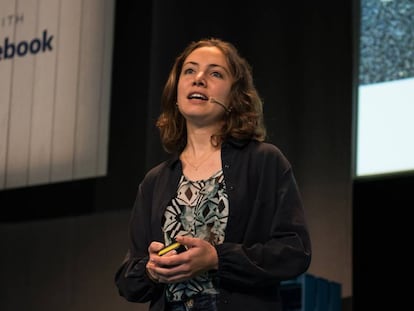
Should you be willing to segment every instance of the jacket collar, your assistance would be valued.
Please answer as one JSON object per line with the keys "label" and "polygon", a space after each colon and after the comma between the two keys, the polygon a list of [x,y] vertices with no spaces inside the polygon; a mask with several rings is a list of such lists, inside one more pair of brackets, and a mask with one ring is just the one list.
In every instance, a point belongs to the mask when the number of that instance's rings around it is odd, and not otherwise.
{"label": "jacket collar", "polygon": [[[249,139],[243,139],[243,140],[230,137],[223,142],[222,147],[223,148],[232,148],[241,149],[245,147],[251,140]],[[177,165],[181,165],[181,163],[179,159],[179,153],[174,153],[168,161],[168,167],[172,168],[176,166]]]}

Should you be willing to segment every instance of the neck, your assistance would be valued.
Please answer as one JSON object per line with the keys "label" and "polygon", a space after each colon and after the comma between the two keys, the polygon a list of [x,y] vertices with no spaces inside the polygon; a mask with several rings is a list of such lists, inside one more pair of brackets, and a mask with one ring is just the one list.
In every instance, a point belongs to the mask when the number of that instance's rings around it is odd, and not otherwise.
{"label": "neck", "polygon": [[201,151],[201,153],[208,150],[215,147],[212,145],[212,136],[216,133],[218,133],[221,126],[221,124],[214,124],[207,126],[197,126],[193,123],[187,121],[187,144],[186,149],[191,149],[196,153],[196,151]]}
{"label": "neck", "polygon": [[203,156],[204,154],[212,152],[217,150],[221,148],[219,146],[215,146],[212,144],[211,135],[209,134],[207,135],[195,135],[189,136],[187,140],[187,144],[183,151],[183,153],[196,159]]}
{"label": "neck", "polygon": [[188,145],[184,150],[181,155],[181,159],[187,164],[194,170],[197,171],[200,167],[214,159],[214,155],[220,152],[220,147],[215,147],[210,144],[206,145],[208,146],[202,145],[202,149],[198,149],[196,145]]}

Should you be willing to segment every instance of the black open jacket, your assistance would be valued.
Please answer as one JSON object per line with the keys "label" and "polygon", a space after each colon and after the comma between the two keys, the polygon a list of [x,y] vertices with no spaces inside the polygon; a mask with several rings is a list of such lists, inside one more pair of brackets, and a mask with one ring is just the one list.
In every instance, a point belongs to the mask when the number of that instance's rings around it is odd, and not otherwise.
{"label": "black open jacket", "polygon": [[[290,163],[277,147],[268,143],[253,141],[233,141],[224,142],[221,153],[222,164],[229,201],[229,215],[224,242],[216,247],[219,265],[217,273],[220,281],[218,307],[219,311],[254,310],[281,310],[279,291],[280,281],[291,279],[303,273],[308,269],[311,259],[311,243],[301,198]],[[165,284],[155,283],[149,279],[146,273],[146,264],[148,260],[148,246],[154,240],[163,242],[163,234],[161,228],[161,220],[168,202],[175,196],[179,180],[182,175],[182,165],[177,155],[170,160],[165,161],[149,171],[141,182],[130,220],[130,243],[126,258],[116,273],[115,282],[121,296],[132,302],[150,302],[150,311],[163,311],[165,303]]]}

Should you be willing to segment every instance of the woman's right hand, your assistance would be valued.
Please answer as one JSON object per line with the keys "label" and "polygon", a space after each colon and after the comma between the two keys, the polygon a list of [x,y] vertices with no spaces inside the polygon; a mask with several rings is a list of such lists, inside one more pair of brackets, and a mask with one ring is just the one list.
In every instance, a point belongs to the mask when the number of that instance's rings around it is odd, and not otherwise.
{"label": "woman's right hand", "polygon": [[147,263],[146,268],[147,274],[152,281],[157,282],[159,281],[159,277],[155,271],[156,265],[153,261],[154,256],[158,257],[158,253],[164,246],[164,244],[160,242],[154,241],[148,246],[149,259]]}

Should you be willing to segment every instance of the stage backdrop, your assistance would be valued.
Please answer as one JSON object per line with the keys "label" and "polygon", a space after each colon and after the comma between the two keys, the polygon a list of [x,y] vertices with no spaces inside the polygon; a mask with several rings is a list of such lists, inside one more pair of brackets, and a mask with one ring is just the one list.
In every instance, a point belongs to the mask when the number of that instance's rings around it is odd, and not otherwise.
{"label": "stage backdrop", "polygon": [[110,101],[110,94],[114,14],[114,0],[0,0],[0,190],[56,182],[102,176],[106,174]]}

